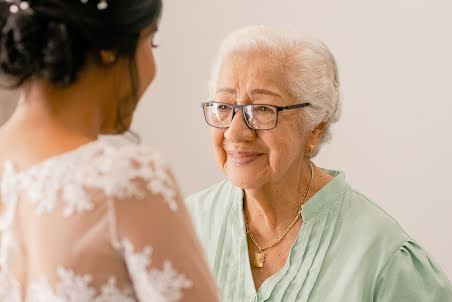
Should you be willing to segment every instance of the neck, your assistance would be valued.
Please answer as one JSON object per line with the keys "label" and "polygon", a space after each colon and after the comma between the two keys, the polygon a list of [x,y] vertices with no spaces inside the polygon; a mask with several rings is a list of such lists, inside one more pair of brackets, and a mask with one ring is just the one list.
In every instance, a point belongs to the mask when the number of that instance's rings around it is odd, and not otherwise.
{"label": "neck", "polygon": [[13,130],[31,133],[36,136],[42,135],[48,137],[63,135],[77,137],[84,137],[91,140],[96,139],[100,133],[105,120],[99,96],[94,93],[87,87],[82,87],[76,84],[68,88],[62,89],[56,89],[43,82],[33,82],[27,87],[12,117],[5,126],[11,130]]}
{"label": "neck", "polygon": [[309,186],[311,178],[310,160],[304,160],[301,164],[294,168],[281,179],[276,182],[266,184],[256,189],[249,189],[245,190],[245,215],[252,230],[257,228],[264,234],[279,233],[286,228],[289,222],[296,216],[305,194],[307,186]]}

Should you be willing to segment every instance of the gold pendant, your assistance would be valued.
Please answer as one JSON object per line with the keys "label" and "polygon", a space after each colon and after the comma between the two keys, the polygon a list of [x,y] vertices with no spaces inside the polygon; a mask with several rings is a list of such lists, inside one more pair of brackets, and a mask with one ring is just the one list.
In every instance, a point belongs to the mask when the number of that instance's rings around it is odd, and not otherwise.
{"label": "gold pendant", "polygon": [[264,266],[265,258],[265,253],[257,252],[255,255],[254,259],[253,266],[257,268],[262,268]]}

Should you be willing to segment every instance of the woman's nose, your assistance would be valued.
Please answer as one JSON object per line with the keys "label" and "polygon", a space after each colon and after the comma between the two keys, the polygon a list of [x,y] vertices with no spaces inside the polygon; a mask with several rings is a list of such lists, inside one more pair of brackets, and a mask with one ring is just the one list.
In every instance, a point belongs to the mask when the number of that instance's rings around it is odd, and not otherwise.
{"label": "woman's nose", "polygon": [[244,113],[240,109],[236,109],[234,116],[229,127],[225,132],[224,135],[227,140],[231,142],[237,143],[238,142],[249,141],[255,138],[255,130],[249,128],[245,120]]}

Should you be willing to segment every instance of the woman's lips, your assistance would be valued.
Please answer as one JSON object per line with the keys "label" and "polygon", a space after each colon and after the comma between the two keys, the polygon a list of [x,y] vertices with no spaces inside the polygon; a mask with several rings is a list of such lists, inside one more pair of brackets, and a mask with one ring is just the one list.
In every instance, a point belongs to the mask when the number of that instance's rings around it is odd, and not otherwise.
{"label": "woman's lips", "polygon": [[238,165],[245,165],[250,163],[254,161],[264,154],[263,153],[251,152],[242,152],[232,151],[228,151],[227,153],[229,158],[233,161],[232,162]]}

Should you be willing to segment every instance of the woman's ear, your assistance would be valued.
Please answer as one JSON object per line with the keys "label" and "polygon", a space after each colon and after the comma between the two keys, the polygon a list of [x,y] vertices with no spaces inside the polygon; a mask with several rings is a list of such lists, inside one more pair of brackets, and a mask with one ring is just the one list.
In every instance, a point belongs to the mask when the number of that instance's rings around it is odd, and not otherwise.
{"label": "woman's ear", "polygon": [[[327,122],[322,122],[310,133],[309,134],[307,139],[306,142],[305,150],[309,150],[309,151],[313,152],[317,149],[320,142],[323,136],[327,126]],[[315,150],[310,150],[313,149],[314,149]]]}

